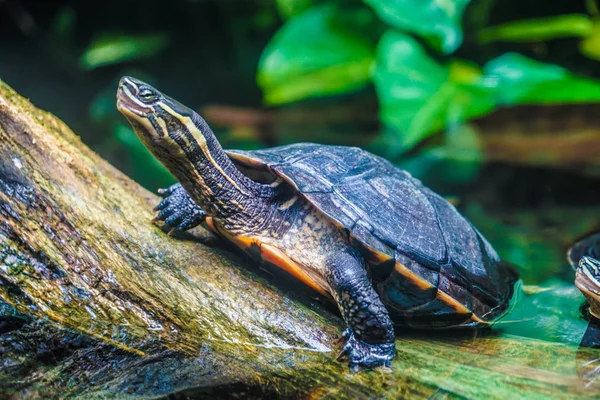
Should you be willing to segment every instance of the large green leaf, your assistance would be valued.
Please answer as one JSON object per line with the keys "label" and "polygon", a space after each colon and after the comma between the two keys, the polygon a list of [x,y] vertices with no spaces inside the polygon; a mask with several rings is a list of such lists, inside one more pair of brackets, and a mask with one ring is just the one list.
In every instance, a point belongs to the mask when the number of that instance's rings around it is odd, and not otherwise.
{"label": "large green leaf", "polygon": [[427,54],[421,45],[408,35],[390,30],[382,38],[377,49],[375,66],[372,77],[375,84],[380,102],[380,117],[383,123],[397,135],[395,146],[401,151],[411,147],[436,131],[455,127],[468,120],[485,114],[503,105],[577,103],[600,102],[600,82],[573,74],[561,67],[536,61],[515,53],[507,53],[489,62],[482,70],[462,62],[455,62],[445,65],[437,62]]}
{"label": "large green leaf", "polygon": [[463,39],[461,27],[461,21],[464,10],[471,0],[365,0],[366,3],[372,6],[381,19],[399,29],[417,33],[427,39],[434,39],[433,44],[445,53],[451,53],[459,47]]}
{"label": "large green leaf", "polygon": [[484,69],[484,84],[496,92],[497,105],[506,104],[545,104],[568,103],[581,103],[600,102],[600,82],[595,80],[575,75],[571,73],[566,69],[555,65],[542,63],[515,53],[507,53],[487,63]]}
{"label": "large green leaf", "polygon": [[336,9],[325,6],[312,8],[288,20],[284,26],[278,31],[266,48],[259,63],[257,80],[264,93],[264,99],[267,104],[283,104],[307,98],[342,93],[357,89],[367,84],[369,80],[369,72],[373,59],[372,45],[354,30],[336,22]]}
{"label": "large green leaf", "polygon": [[451,66],[445,66],[434,61],[414,39],[407,35],[394,31],[388,31],[382,38],[378,47],[373,78],[381,105],[380,118],[384,123],[401,133],[401,147],[408,148],[416,144],[430,134],[445,127],[459,124],[466,120],[486,113],[494,108],[494,100],[488,88],[476,84],[480,79],[480,71],[463,63],[455,63]]}

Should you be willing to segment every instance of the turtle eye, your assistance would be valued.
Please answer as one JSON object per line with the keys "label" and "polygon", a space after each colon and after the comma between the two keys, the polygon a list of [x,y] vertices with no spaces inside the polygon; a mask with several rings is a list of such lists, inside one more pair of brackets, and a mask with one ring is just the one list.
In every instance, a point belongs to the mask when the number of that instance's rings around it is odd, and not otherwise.
{"label": "turtle eye", "polygon": [[138,96],[142,101],[146,103],[150,103],[158,98],[158,94],[154,91],[150,89],[146,88],[144,88],[139,92]]}

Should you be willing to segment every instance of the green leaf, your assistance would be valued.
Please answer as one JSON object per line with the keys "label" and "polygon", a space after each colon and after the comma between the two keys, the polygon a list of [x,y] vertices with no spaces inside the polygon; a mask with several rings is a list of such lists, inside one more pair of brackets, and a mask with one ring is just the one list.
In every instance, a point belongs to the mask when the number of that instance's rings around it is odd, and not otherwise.
{"label": "green leaf", "polygon": [[276,0],[276,5],[279,13],[283,19],[287,19],[309,9],[313,5],[313,0]]}
{"label": "green leaf", "polygon": [[498,105],[509,104],[543,104],[600,102],[600,82],[595,80],[575,75],[563,68],[555,65],[542,63],[515,53],[507,53],[487,63],[484,69],[484,85],[495,91]]}
{"label": "green leaf", "polygon": [[509,42],[524,42],[550,40],[559,38],[580,37],[584,38],[579,44],[579,48],[582,54],[589,58],[600,61],[600,24],[586,15],[579,14],[566,15],[544,18],[512,22],[497,26],[484,29],[480,32],[479,37],[480,42],[485,43],[502,41]]}
{"label": "green leaf", "polygon": [[403,30],[416,33],[427,39],[435,38],[434,45],[446,54],[451,53],[459,47],[463,39],[461,24],[462,15],[470,0],[364,0],[374,9],[381,19],[393,26]]}
{"label": "green leaf", "polygon": [[83,68],[88,69],[93,69],[105,65],[114,64],[137,59],[148,58],[154,56],[164,49],[168,45],[169,41],[168,36],[164,34],[157,34],[137,36],[119,35],[110,34],[102,36],[94,40],[82,56],[80,61]]}
{"label": "green leaf", "polygon": [[470,119],[484,115],[503,105],[578,103],[600,102],[600,82],[573,74],[561,67],[536,61],[515,53],[507,53],[489,62],[482,70],[457,60],[445,66],[433,60],[415,40],[409,36],[395,31],[388,31],[382,38],[378,46],[375,65],[372,78],[376,87],[380,103],[380,120],[390,129],[386,138],[389,143],[390,132],[396,133],[396,142],[393,147],[395,153],[405,151],[435,132],[448,128],[453,128]]}
{"label": "green leaf", "polygon": [[593,24],[589,16],[582,14],[570,14],[537,19],[521,20],[487,28],[482,30],[479,35],[479,39],[482,43],[486,43],[502,41],[513,42],[520,42],[541,41],[569,37],[578,37],[587,36],[592,32]]}
{"label": "green leaf", "polygon": [[276,34],[266,48],[259,63],[257,80],[264,93],[264,99],[267,104],[282,104],[313,97],[343,93],[360,88],[368,83],[370,67],[373,61],[372,44],[350,27],[338,24],[336,20],[336,10],[330,7],[322,6],[313,8],[289,20]]}
{"label": "green leaf", "polygon": [[448,126],[457,126],[466,120],[486,113],[494,109],[494,100],[489,89],[476,84],[480,79],[480,70],[463,63],[457,63],[447,66],[435,62],[414,39],[407,35],[389,30],[382,38],[378,47],[373,78],[380,102],[380,117],[383,122],[401,134],[400,140],[403,148],[410,148],[432,133]]}
{"label": "green leaf", "polygon": [[597,21],[593,27],[591,32],[585,39],[580,42],[579,47],[580,50],[583,55],[594,60],[600,61],[600,25]]}

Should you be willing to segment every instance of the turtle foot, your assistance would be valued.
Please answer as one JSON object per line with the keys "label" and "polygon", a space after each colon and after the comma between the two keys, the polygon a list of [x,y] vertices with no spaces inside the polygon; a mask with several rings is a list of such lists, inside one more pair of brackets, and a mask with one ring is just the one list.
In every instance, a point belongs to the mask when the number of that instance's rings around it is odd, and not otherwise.
{"label": "turtle foot", "polygon": [[395,355],[395,343],[370,344],[356,338],[352,329],[346,329],[341,339],[346,341],[337,359],[340,361],[347,360],[349,367],[354,373],[362,369],[374,369],[380,367],[391,367],[391,362]]}
{"label": "turtle foot", "polygon": [[159,194],[165,198],[153,209],[158,212],[157,216],[152,221],[164,221],[165,227],[169,230],[169,234],[188,230],[202,223],[205,219],[207,214],[192,200],[183,187],[179,184],[175,184],[166,189],[160,189]]}

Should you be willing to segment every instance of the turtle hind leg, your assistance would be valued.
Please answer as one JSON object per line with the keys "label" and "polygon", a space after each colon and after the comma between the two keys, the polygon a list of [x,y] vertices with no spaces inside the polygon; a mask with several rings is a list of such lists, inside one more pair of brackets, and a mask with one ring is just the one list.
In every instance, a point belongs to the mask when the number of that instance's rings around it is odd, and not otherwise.
{"label": "turtle hind leg", "polygon": [[159,190],[159,194],[165,198],[153,209],[158,212],[157,216],[152,221],[164,221],[165,227],[169,230],[169,234],[188,230],[197,226],[203,222],[207,218],[207,213],[195,203],[180,184],[174,184],[168,188]]}
{"label": "turtle hind leg", "polygon": [[359,255],[352,252],[335,253],[328,257],[327,280],[331,287],[339,308],[348,327],[344,334],[345,343],[338,359],[347,359],[350,367],[354,372],[362,368],[370,369],[382,366],[390,366],[395,354],[395,338],[393,325],[387,310],[369,279],[362,259]]}

